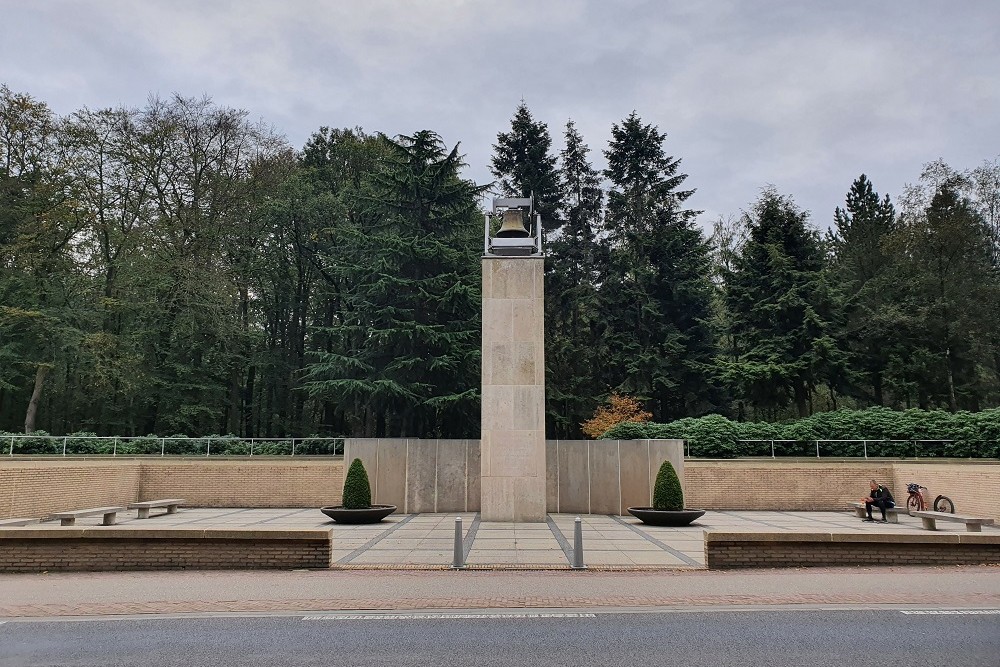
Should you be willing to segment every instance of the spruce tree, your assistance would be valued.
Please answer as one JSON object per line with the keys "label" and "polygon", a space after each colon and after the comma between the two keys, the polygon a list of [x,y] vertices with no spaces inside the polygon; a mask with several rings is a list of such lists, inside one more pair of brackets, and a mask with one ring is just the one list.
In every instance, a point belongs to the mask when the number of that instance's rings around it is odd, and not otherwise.
{"label": "spruce tree", "polygon": [[491,169],[502,195],[508,197],[534,197],[536,211],[542,215],[542,227],[546,233],[556,230],[561,224],[559,218],[561,206],[560,191],[560,180],[556,157],[551,152],[551,138],[546,124],[535,120],[523,100],[518,106],[512,119],[510,132],[498,133],[491,165]]}
{"label": "spruce tree", "polygon": [[563,227],[549,242],[546,250],[545,301],[546,317],[547,422],[551,438],[580,437],[580,424],[589,417],[603,391],[595,374],[604,350],[601,339],[596,335],[597,323],[602,316],[597,301],[597,287],[604,272],[605,256],[596,239],[603,199],[599,173],[592,166],[588,157],[589,149],[572,121],[568,121],[565,133],[565,147],[561,154],[561,200],[565,202]]}
{"label": "spruce tree", "polygon": [[890,274],[893,257],[886,248],[886,242],[895,227],[895,210],[887,194],[882,200],[863,173],[853,184],[847,196],[845,209],[836,208],[834,216],[835,228],[832,235],[833,271],[844,297],[844,328],[840,335],[851,356],[851,365],[858,395],[867,403],[886,405],[885,374],[898,329],[894,323],[893,308],[887,300],[886,281]]}
{"label": "spruce tree", "polygon": [[613,139],[605,153],[609,164],[604,174],[612,183],[603,227],[609,246],[608,272],[601,286],[602,332],[608,353],[602,368],[607,387],[646,399],[657,422],[716,410],[723,402],[715,378],[716,339],[710,325],[713,287],[710,277],[710,248],[695,220],[698,212],[682,207],[694,191],[680,189],[687,176],[679,171],[680,160],[664,154],[663,144],[666,135],[650,124],[644,124],[635,112],[612,128]]}
{"label": "spruce tree", "polygon": [[797,207],[791,199],[768,187],[746,215],[749,236],[726,279],[726,306],[729,316],[734,357],[727,368],[726,377],[738,394],[752,405],[763,408],[765,417],[781,417],[782,409],[791,401],[799,416],[809,416],[814,389],[844,368],[844,356],[834,336],[835,298],[824,270],[823,250],[817,232],[807,225],[808,214]]}

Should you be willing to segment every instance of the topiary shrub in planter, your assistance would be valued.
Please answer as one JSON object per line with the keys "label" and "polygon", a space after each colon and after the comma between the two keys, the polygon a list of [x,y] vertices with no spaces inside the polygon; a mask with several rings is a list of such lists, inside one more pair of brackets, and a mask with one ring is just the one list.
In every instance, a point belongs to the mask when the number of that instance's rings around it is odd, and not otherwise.
{"label": "topiary shrub in planter", "polygon": [[653,508],[657,510],[677,511],[684,510],[683,493],[680,481],[670,461],[664,461],[659,470],[655,482],[653,498]]}
{"label": "topiary shrub in planter", "polygon": [[653,501],[653,507],[629,507],[627,511],[647,525],[663,526],[685,526],[705,514],[704,510],[685,509],[681,484],[674,468],[668,459],[661,464],[654,484]]}
{"label": "topiary shrub in planter", "polygon": [[371,507],[371,492],[369,478],[362,462],[359,458],[355,458],[350,466],[345,479],[342,500],[343,507],[347,509],[364,509]]}
{"label": "topiary shrub in planter", "polygon": [[395,511],[397,506],[389,505],[371,505],[371,490],[368,475],[360,458],[355,458],[352,462],[345,477],[342,499],[342,505],[320,508],[323,513],[338,523],[354,524],[377,523]]}

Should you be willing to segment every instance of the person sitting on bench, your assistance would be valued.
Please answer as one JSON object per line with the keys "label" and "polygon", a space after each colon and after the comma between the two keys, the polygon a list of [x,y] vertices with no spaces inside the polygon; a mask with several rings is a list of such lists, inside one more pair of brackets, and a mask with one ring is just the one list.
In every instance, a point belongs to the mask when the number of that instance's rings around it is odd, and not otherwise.
{"label": "person sitting on bench", "polygon": [[881,523],[887,523],[886,509],[895,507],[894,499],[890,491],[884,486],[877,484],[875,480],[870,480],[870,487],[871,491],[869,496],[860,500],[866,504],[867,516],[864,521],[871,522],[875,521],[872,516],[872,509],[873,505],[879,508],[881,512]]}

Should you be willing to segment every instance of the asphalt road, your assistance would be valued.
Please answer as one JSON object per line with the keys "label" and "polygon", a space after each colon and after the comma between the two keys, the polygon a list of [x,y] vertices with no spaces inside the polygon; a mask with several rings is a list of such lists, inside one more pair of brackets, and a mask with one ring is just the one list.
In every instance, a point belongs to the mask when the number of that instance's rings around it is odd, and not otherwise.
{"label": "asphalt road", "polygon": [[0,625],[0,667],[35,665],[108,665],[245,667],[258,665],[298,667],[309,665],[406,667],[413,666],[618,666],[752,667],[894,665],[910,667],[1000,667],[1000,613],[940,614],[905,614],[898,610],[753,610],[682,612],[604,613],[530,617],[513,611],[497,612],[507,617],[455,618],[443,613],[421,618],[408,614],[376,618],[352,618],[353,614],[321,616],[236,617],[59,621],[48,620],[10,621]]}

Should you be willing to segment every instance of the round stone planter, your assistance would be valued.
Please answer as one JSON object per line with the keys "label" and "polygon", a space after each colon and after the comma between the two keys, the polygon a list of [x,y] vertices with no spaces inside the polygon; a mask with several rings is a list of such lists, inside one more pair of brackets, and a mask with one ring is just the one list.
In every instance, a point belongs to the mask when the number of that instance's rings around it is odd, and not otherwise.
{"label": "round stone planter", "polygon": [[339,506],[321,507],[321,511],[336,522],[346,524],[366,524],[379,522],[387,516],[395,512],[398,507],[391,505],[374,505],[368,508],[358,509],[349,509]]}
{"label": "round stone planter", "polygon": [[646,524],[657,526],[684,526],[688,525],[705,514],[705,510],[686,509],[677,511],[663,510],[657,510],[650,507],[628,507],[628,512]]}

